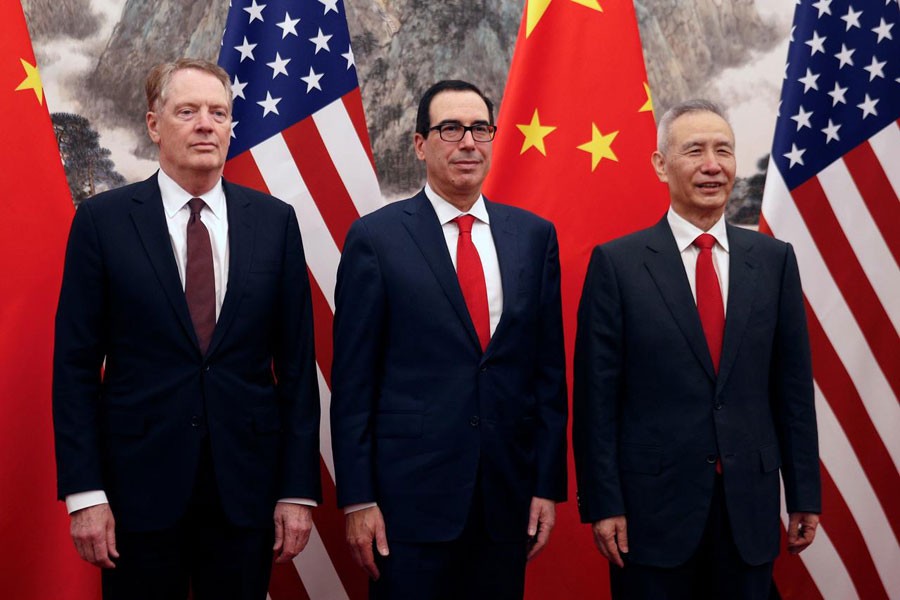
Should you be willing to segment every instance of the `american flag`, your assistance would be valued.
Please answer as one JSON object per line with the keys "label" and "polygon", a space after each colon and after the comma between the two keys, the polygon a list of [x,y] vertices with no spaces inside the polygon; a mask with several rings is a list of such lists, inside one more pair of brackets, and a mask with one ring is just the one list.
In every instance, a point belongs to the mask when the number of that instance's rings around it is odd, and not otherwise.
{"label": "american flag", "polygon": [[361,570],[353,564],[344,540],[343,516],[335,506],[334,476],[329,419],[332,348],[331,341],[335,277],[346,233],[353,220],[383,205],[376,177],[343,2],[339,0],[232,0],[218,62],[231,74],[234,97],[233,132],[225,176],[231,181],[263,190],[291,204],[298,215],[312,288],[319,385],[322,409],[321,452],[325,504],[314,512],[314,530],[307,548],[289,566],[274,568],[270,591],[271,600],[331,599],[364,598],[366,583]]}
{"label": "american flag", "polygon": [[798,0],[762,209],[761,228],[794,245],[800,265],[812,345],[823,486],[823,516],[815,544],[798,558],[782,558],[776,564],[776,583],[784,598],[900,598],[900,474],[900,335],[900,127],[900,11],[896,0]]}

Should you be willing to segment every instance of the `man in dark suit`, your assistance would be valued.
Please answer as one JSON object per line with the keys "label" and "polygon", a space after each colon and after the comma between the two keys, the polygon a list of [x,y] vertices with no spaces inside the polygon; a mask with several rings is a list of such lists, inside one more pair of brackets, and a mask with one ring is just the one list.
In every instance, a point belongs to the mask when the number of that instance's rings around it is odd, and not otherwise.
{"label": "man in dark suit", "polygon": [[427,185],[418,195],[385,207],[355,222],[347,237],[337,277],[331,416],[338,502],[346,511],[347,538],[356,560],[373,579],[372,596],[379,599],[522,598],[526,562],[544,547],[555,519],[555,502],[566,499],[565,429],[567,418],[558,252],[554,226],[530,213],[486,200],[480,191],[489,168],[494,131],[492,105],[476,87],[463,81],[442,81],[429,88],[419,103],[414,143],[417,156],[426,163]]}
{"label": "man in dark suit", "polygon": [[98,195],[80,206],[72,223],[56,324],[53,394],[59,496],[67,501],[75,545],[84,559],[102,568],[104,598],[187,598],[190,588],[195,599],[265,599],[274,548],[277,561],[288,561],[305,547],[311,527],[311,506],[320,501],[318,443],[319,411],[309,287],[298,224],[292,207],[267,195],[223,181],[222,172],[230,139],[232,97],[227,72],[207,61],[184,59],[154,67],[147,80],[148,134],[159,147],[160,170],[148,180]]}
{"label": "man in dark suit", "polygon": [[779,468],[789,513],[788,550],[799,553],[813,540],[820,510],[820,480],[809,346],[797,263],[791,246],[758,233],[725,224],[724,211],[735,177],[734,135],[719,107],[706,101],[691,101],[675,106],[659,120],[658,147],[651,160],[661,181],[668,184],[672,207],[656,226],[597,247],[592,255],[580,304],[575,359],[573,434],[581,518],[592,524],[595,544],[610,562],[613,598],[670,599],[768,599],[773,562],[779,550]]}

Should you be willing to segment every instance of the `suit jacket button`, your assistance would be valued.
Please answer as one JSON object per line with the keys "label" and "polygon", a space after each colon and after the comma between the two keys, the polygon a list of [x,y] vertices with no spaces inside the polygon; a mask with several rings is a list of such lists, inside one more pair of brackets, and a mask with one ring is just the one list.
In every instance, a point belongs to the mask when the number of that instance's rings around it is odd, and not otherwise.
{"label": "suit jacket button", "polygon": [[469,422],[472,427],[478,427],[480,420],[478,416],[472,416]]}
{"label": "suit jacket button", "polygon": [[195,428],[199,427],[201,423],[200,417],[196,415],[195,415],[191,417],[191,426]]}
{"label": "suit jacket button", "polygon": [[711,454],[706,457],[706,462],[710,464],[715,464],[717,461],[717,456],[712,454]]}
{"label": "suit jacket button", "polygon": [[716,410],[720,410],[723,408],[723,404],[721,403],[717,403],[714,405],[714,409]]}

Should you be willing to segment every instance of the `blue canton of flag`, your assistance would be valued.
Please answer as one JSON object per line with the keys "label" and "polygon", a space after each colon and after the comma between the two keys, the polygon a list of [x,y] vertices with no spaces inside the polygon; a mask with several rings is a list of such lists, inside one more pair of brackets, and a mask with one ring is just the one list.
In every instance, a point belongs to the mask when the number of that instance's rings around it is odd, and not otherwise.
{"label": "blue canton of flag", "polygon": [[233,0],[228,16],[218,63],[232,75],[232,88],[234,95],[234,126],[228,159],[234,157],[292,125],[308,117],[357,87],[357,77],[342,0],[304,0],[300,2],[281,0],[266,0],[264,5],[257,1]]}
{"label": "blue canton of flag", "polygon": [[794,20],[773,150],[773,158],[790,189],[795,188],[900,116],[900,27],[897,0],[799,0]]}

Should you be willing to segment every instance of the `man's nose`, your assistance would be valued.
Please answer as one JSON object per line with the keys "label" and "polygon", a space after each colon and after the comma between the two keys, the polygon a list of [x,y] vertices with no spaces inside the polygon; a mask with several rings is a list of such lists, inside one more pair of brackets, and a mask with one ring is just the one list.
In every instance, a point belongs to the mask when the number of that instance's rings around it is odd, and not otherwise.
{"label": "man's nose", "polygon": [[197,123],[197,128],[207,130],[212,129],[213,123],[213,118],[210,112],[206,109],[202,109],[198,111],[196,125]]}
{"label": "man's nose", "polygon": [[475,146],[474,133],[470,130],[465,130],[462,139],[458,143],[460,147],[467,148],[471,148]]}
{"label": "man's nose", "polygon": [[722,170],[722,166],[715,152],[709,152],[704,154],[703,163],[701,166],[703,172],[708,172],[716,173]]}

